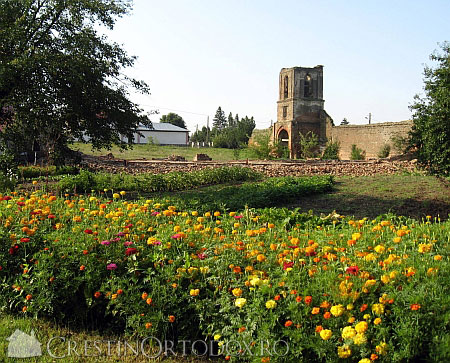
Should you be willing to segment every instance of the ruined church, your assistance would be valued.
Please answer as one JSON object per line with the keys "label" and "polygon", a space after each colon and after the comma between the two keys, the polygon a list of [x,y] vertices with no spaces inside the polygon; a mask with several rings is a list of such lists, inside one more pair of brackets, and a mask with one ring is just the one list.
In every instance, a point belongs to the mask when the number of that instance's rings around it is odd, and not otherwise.
{"label": "ruined church", "polygon": [[328,141],[340,143],[340,159],[349,159],[351,147],[354,144],[365,151],[368,158],[376,157],[382,147],[387,144],[391,146],[392,154],[396,153],[392,147],[392,136],[397,135],[406,135],[411,128],[412,124],[410,120],[398,122],[387,122],[374,124],[335,126],[333,120],[324,109],[323,88],[323,65],[318,65],[312,68],[302,67],[283,68],[280,72],[279,79],[279,94],[277,104],[277,121],[271,128],[271,139],[288,147],[291,159],[299,156],[299,148],[300,134],[305,135],[310,132],[317,134],[320,144],[324,145]]}

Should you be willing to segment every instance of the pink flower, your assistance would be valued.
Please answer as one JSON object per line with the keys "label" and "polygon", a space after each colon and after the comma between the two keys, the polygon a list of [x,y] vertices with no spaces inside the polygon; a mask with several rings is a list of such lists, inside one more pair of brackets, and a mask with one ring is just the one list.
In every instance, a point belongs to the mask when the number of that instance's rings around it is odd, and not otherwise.
{"label": "pink flower", "polygon": [[197,257],[201,260],[204,260],[207,256],[207,255],[203,253],[199,253],[198,255],[197,253]]}
{"label": "pink flower", "polygon": [[151,243],[154,245],[161,245],[161,241],[157,240]]}
{"label": "pink flower", "polygon": [[124,232],[120,232],[116,235],[120,237],[126,236],[125,235],[125,233]]}
{"label": "pink flower", "polygon": [[127,248],[125,252],[126,256],[129,256],[137,253],[138,252],[136,248]]}
{"label": "pink flower", "polygon": [[105,245],[110,245],[111,241],[107,240],[105,240],[100,242],[102,243],[100,244]]}
{"label": "pink flower", "polygon": [[109,264],[107,266],[107,270],[115,270],[117,267],[118,266],[114,263]]}
{"label": "pink flower", "polygon": [[128,247],[129,246],[133,244],[134,243],[130,241],[126,241],[125,243],[124,241],[124,246]]}
{"label": "pink flower", "polygon": [[155,216],[160,214],[160,212],[155,211],[150,214],[153,216]]}
{"label": "pink flower", "polygon": [[244,217],[242,215],[238,215],[233,217],[236,219],[240,219]]}
{"label": "pink flower", "polygon": [[179,233],[172,235],[171,238],[176,239],[182,238],[182,235]]}

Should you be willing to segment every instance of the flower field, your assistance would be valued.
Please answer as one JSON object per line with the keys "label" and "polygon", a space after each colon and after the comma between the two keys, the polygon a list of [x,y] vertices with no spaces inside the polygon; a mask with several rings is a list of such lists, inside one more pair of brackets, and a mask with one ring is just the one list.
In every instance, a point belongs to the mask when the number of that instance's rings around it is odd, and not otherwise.
{"label": "flower field", "polygon": [[125,332],[131,336],[152,336],[173,341],[204,339],[211,342],[223,359],[233,361],[279,362],[306,361],[355,362],[448,361],[450,357],[449,222],[430,217],[421,222],[394,216],[381,216],[373,220],[354,220],[334,214],[321,217],[280,208],[201,211],[181,208],[169,200],[126,200],[126,192],[116,193],[110,199],[98,194],[57,196],[39,190],[27,193],[14,192],[0,197],[0,308],[17,313],[39,317],[52,317],[61,321],[93,322],[101,327]]}

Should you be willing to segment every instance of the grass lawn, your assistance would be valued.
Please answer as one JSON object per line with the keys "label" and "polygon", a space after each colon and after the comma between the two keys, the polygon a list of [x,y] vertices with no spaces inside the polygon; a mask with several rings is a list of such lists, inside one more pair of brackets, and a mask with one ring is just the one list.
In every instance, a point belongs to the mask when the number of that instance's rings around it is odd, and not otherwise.
{"label": "grass lawn", "polygon": [[296,202],[289,205],[289,207],[299,207],[303,210],[313,210],[316,214],[323,213],[327,214],[335,210],[339,213],[345,215],[353,215],[358,218],[368,217],[373,218],[381,214],[389,212],[414,218],[420,219],[428,215],[435,217],[439,216],[443,219],[447,219],[450,212],[450,191],[449,182],[432,176],[414,175],[380,175],[369,177],[335,177],[336,182],[334,190],[329,193],[299,198]]}
{"label": "grass lawn", "polygon": [[204,153],[211,157],[215,161],[226,161],[250,158],[250,151],[247,149],[243,149],[238,152],[236,150],[220,148],[197,148],[178,146],[163,146],[146,144],[144,145],[134,145],[133,149],[130,150],[120,151],[116,145],[110,150],[103,149],[99,151],[92,151],[91,144],[74,143],[71,149],[80,151],[88,155],[93,155],[97,156],[104,155],[111,153],[117,158],[130,160],[141,159],[164,158],[174,154],[185,157],[187,161],[192,161],[196,153]]}

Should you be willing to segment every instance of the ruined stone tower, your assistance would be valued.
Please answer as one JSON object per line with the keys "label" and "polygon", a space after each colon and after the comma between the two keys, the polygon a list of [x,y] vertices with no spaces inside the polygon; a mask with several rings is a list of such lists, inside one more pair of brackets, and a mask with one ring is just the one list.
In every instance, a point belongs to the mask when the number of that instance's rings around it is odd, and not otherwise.
{"label": "ruined stone tower", "polygon": [[324,110],[323,89],[323,66],[319,65],[312,68],[301,67],[285,68],[281,69],[279,79],[279,98],[277,102],[277,121],[274,125],[272,131],[272,140],[276,140],[289,148],[291,158],[297,157],[299,152],[299,145],[300,133],[305,134],[310,131],[314,133],[318,136],[321,143],[326,142],[327,136],[327,128],[331,127],[332,123],[331,119]]}

